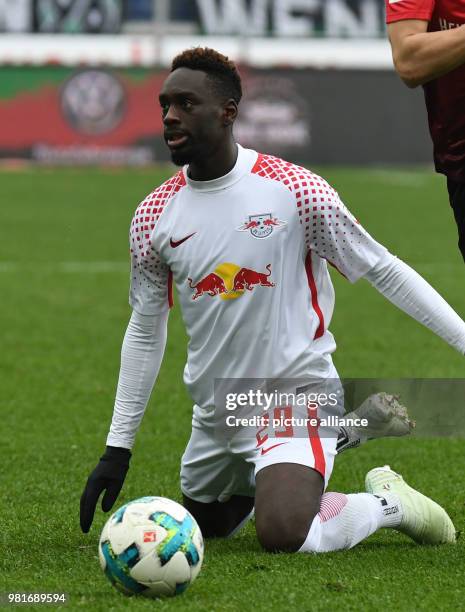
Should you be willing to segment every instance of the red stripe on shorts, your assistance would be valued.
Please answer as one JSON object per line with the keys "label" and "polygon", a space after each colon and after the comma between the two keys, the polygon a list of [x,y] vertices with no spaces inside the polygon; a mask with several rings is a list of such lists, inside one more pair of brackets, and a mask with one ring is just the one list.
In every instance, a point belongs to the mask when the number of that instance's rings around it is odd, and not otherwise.
{"label": "red stripe on shorts", "polygon": [[320,473],[325,479],[325,472],[326,466],[324,454],[318,430],[319,426],[318,424],[315,426],[310,423],[310,419],[317,419],[317,409],[308,407],[307,412],[308,417],[307,426],[308,434],[314,458],[314,469]]}

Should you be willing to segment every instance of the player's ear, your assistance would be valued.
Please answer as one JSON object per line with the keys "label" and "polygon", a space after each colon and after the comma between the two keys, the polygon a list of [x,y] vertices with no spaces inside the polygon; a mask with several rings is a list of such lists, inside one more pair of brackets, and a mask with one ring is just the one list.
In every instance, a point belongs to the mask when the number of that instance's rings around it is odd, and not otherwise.
{"label": "player's ear", "polygon": [[223,107],[223,123],[225,127],[232,126],[237,117],[238,111],[238,106],[235,100],[231,98],[231,99],[227,100]]}

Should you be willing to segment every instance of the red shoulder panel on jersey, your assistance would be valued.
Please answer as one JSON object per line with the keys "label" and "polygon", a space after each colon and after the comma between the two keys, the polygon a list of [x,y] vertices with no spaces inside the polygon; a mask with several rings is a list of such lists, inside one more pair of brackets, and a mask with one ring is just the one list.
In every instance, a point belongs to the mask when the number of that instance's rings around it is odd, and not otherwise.
{"label": "red shoulder panel on jersey", "polygon": [[137,236],[142,234],[147,241],[150,237],[149,232],[154,229],[157,222],[165,207],[176,193],[186,184],[183,172],[180,171],[166,181],[147,196],[141,203],[136,210],[131,227],[131,232]]}
{"label": "red shoulder panel on jersey", "polygon": [[[147,196],[137,208],[132,221],[131,230],[132,242],[136,257],[148,257],[150,254],[150,237],[151,233],[155,228],[157,222],[165,208],[171,200],[186,184],[184,174],[181,170],[172,177],[166,181]],[[172,284],[171,270],[168,279],[168,298],[170,309],[173,305]]]}
{"label": "red shoulder panel on jersey", "polygon": [[305,227],[305,240],[308,248],[310,248],[310,236],[309,225],[318,207],[322,209],[322,203],[329,204],[337,199],[337,194],[327,182],[307,169],[284,160],[270,155],[259,154],[257,161],[252,170],[253,174],[282,183],[295,197],[300,221]]}

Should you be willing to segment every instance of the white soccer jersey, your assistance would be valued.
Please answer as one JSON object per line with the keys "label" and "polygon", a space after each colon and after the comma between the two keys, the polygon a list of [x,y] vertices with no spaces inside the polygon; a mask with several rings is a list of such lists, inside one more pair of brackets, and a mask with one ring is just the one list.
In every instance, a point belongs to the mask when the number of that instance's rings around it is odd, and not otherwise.
{"label": "white soccer jersey", "polygon": [[303,167],[238,146],[238,162],[228,175],[211,181],[195,182],[188,177],[186,167],[150,194],[138,207],[131,226],[132,266],[130,304],[140,314],[157,314],[172,305],[172,281],[176,284],[185,325],[189,336],[188,355],[183,378],[194,401],[201,409],[213,406],[214,380],[222,378],[289,378],[304,379],[329,376],[332,367],[331,354],[336,346],[328,327],[333,313],[334,292],[327,266],[331,264],[352,282],[366,274],[387,251],[375,241],[352,216],[333,189],[321,178]]}

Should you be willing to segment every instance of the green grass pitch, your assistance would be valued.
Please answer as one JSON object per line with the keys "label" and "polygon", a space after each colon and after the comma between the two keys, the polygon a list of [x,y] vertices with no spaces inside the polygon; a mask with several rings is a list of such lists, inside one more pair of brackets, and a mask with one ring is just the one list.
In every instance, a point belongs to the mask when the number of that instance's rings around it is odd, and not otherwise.
{"label": "green grass pitch", "polygon": [[[0,262],[2,345],[0,353],[1,389],[1,414],[0,591],[66,591],[70,597],[69,609],[226,611],[251,610],[463,610],[465,539],[454,547],[420,548],[401,535],[385,529],[350,551],[321,555],[269,555],[260,551],[252,524],[233,540],[208,542],[203,570],[195,584],[179,598],[154,602],[135,598],[128,600],[113,589],[99,569],[96,543],[106,517],[98,509],[91,533],[82,535],[78,522],[79,498],[88,474],[102,452],[111,415],[122,339],[130,311],[127,302],[128,278],[128,227],[132,213],[139,201],[171,170],[5,170],[0,173]],[[456,246],[455,230],[443,179],[426,170],[380,170],[328,168],[319,171],[336,186],[345,202],[374,236],[425,276],[464,317],[464,268]],[[331,328],[340,344],[334,360],[341,375],[349,377],[463,377],[465,361],[448,346],[384,300],[363,279],[353,286],[333,272],[336,291],[336,308]],[[143,495],[159,494],[179,500],[178,475],[180,457],[189,434],[191,403],[180,379],[187,349],[178,306],[171,313],[169,339],[162,370],[137,439],[132,465],[118,504]],[[464,522],[465,481],[463,439],[413,439],[376,441],[338,457],[329,490],[353,492],[362,490],[364,475],[370,468],[387,462],[404,474],[407,480],[445,506],[460,530]]]}

